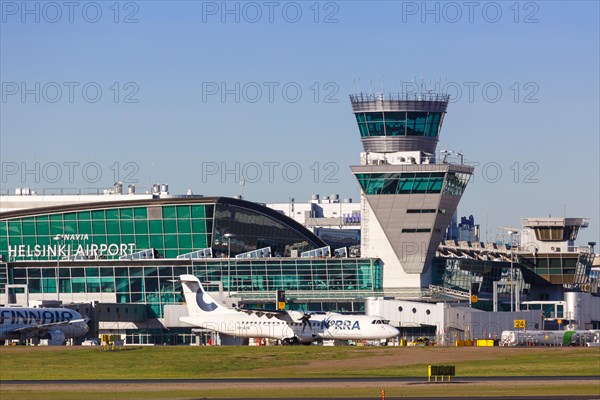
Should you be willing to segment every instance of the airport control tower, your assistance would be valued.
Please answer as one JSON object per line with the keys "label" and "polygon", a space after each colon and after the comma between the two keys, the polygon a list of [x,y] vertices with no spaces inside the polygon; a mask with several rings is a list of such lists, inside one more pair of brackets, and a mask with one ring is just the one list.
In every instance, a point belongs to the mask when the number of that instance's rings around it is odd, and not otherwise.
{"label": "airport control tower", "polygon": [[449,98],[446,94],[425,93],[421,94],[360,94],[350,96],[353,111],[355,115],[364,149],[360,156],[360,166],[350,167],[361,186],[361,256],[379,258],[383,261],[383,289],[390,294],[396,289],[414,289],[426,287],[431,283],[431,263],[439,244],[442,239],[472,174],[473,167],[462,164],[462,153],[454,164],[446,152],[436,159],[436,148]]}

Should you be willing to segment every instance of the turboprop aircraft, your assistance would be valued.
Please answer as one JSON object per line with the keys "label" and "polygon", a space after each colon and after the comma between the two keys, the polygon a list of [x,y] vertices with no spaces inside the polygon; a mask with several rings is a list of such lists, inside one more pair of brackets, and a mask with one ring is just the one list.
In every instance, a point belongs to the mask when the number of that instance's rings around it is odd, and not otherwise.
{"label": "turboprop aircraft", "polygon": [[283,344],[309,344],[316,341],[325,340],[370,340],[394,338],[400,332],[381,317],[365,315],[348,315],[328,312],[310,313],[299,311],[274,311],[270,310],[236,309],[229,308],[219,303],[205,292],[198,278],[192,275],[180,275],[189,316],[180,318],[181,321],[192,325],[228,335],[245,338],[268,338],[281,340]]}
{"label": "turboprop aircraft", "polygon": [[0,307],[0,341],[9,340],[15,340],[24,341],[28,339],[48,339],[54,342],[64,342],[65,339],[79,337],[85,335],[88,330],[87,322],[78,312],[65,308],[36,308],[14,307]]}

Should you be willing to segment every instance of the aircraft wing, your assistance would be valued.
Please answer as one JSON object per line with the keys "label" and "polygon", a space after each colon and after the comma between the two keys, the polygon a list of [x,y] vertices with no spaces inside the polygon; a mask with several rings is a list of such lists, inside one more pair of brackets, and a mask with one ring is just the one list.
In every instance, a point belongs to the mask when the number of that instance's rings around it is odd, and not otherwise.
{"label": "aircraft wing", "polygon": [[52,323],[40,324],[31,326],[27,326],[11,330],[11,332],[21,333],[24,332],[36,332],[50,330],[55,327],[66,326],[72,324],[82,323],[86,322],[86,319],[76,319],[68,321],[63,321]]}
{"label": "aircraft wing", "polygon": [[247,315],[255,314],[260,317],[266,314],[267,318],[271,318],[275,317],[281,319],[288,314],[286,311],[282,310],[266,310],[260,309],[242,308],[238,308],[237,311],[246,313]]}

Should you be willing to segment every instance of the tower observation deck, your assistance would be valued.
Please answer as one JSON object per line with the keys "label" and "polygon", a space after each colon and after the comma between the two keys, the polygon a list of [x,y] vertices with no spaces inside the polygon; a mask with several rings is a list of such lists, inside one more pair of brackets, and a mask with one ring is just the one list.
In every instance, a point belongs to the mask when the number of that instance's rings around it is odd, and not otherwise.
{"label": "tower observation deck", "polygon": [[360,156],[360,165],[350,167],[361,187],[362,218],[361,225],[361,252],[363,256],[380,258],[384,264],[384,289],[427,287],[431,281],[431,262],[456,209],[473,171],[473,167],[462,164],[447,163],[445,159],[438,163],[435,155],[439,136],[449,100],[449,94],[428,93],[356,94],[350,96],[352,110],[355,115],[364,149]]}
{"label": "tower observation deck", "polygon": [[383,153],[403,151],[421,151],[431,153],[435,153],[439,135],[449,100],[449,95],[432,93],[414,94],[407,94],[397,93],[385,95],[381,94],[375,95],[362,93],[350,96],[352,106],[359,128],[365,152],[379,152]]}

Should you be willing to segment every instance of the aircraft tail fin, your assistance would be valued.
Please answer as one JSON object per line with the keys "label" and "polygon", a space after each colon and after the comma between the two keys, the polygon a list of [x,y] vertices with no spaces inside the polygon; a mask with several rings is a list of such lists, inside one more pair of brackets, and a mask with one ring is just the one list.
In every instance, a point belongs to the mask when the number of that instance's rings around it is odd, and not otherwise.
{"label": "aircraft tail fin", "polygon": [[194,316],[210,314],[214,315],[232,312],[234,311],[220,304],[205,292],[198,278],[192,275],[181,275],[180,278],[182,285],[188,311],[189,316]]}

